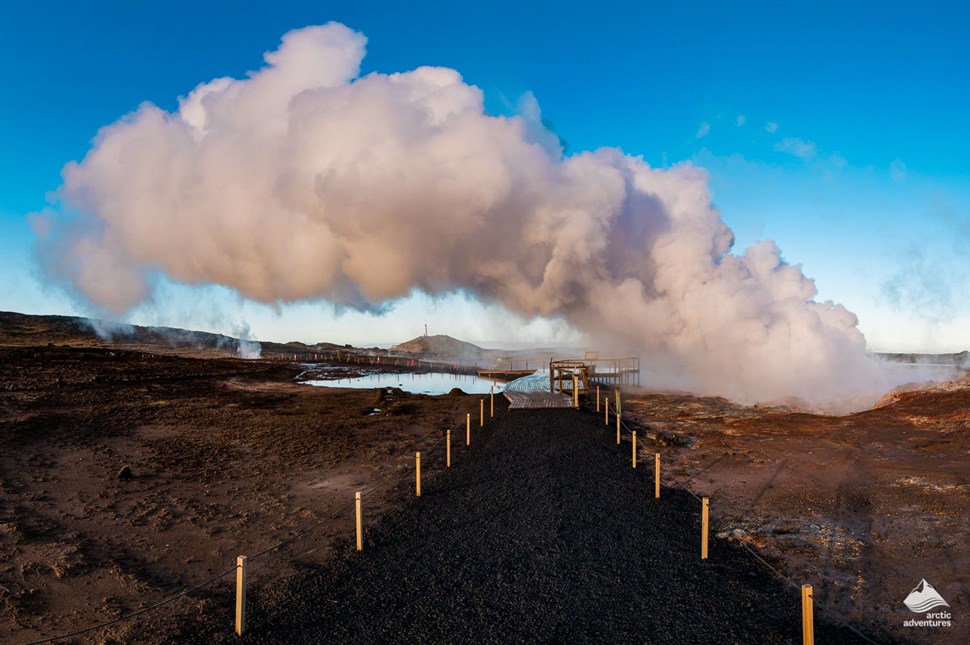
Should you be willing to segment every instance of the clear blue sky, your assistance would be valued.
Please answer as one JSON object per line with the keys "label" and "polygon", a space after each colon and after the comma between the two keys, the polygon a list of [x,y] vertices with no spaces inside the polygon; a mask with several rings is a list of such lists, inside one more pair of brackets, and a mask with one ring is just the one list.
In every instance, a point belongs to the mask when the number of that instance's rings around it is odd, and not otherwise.
{"label": "clear blue sky", "polygon": [[[7,0],[0,10],[0,308],[35,313],[84,313],[84,308],[36,278],[27,215],[43,208],[65,162],[82,159],[97,131],[148,100],[170,111],[196,84],[221,76],[239,77],[261,66],[263,57],[289,29],[336,20],[368,36],[363,73],[405,71],[420,65],[447,65],[484,90],[489,113],[511,113],[523,92],[534,92],[545,116],[572,152],[613,145],[661,167],[689,159],[709,170],[715,201],[742,248],[764,236],[778,241],[786,259],[816,279],[820,298],[837,300],[859,315],[862,329],[875,349],[957,350],[970,348],[970,257],[970,124],[968,120],[970,51],[965,37],[970,11],[956,2],[898,7],[891,3],[609,3],[595,8],[543,2],[437,3],[259,2],[58,2]],[[274,309],[242,302],[221,288],[191,289],[171,284],[169,306],[136,310],[135,321],[229,330],[245,319],[261,338],[387,342],[417,334],[431,304],[425,297],[399,305],[387,320],[349,313],[335,320],[332,308],[318,302]],[[450,311],[450,333],[478,340],[496,339],[473,302],[454,296],[429,313],[437,321]],[[531,332],[548,334],[554,326],[539,324]]]}

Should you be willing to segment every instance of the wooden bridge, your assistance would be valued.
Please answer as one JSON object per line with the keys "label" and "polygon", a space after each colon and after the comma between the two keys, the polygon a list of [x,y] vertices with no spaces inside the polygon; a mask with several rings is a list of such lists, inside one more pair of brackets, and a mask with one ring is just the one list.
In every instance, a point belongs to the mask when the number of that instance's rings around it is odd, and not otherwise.
{"label": "wooden bridge", "polygon": [[509,369],[499,369],[480,369],[476,372],[480,378],[491,379],[496,379],[510,381],[534,374],[536,370],[534,369],[515,370]]}
{"label": "wooden bridge", "polygon": [[479,377],[484,378],[505,380],[509,381],[534,374],[536,369],[549,368],[553,373],[555,363],[582,363],[586,365],[589,379],[608,386],[640,385],[640,357],[600,358],[597,352],[587,352],[584,359],[550,359],[548,363],[536,360],[508,359],[496,360],[490,369],[477,369]]}
{"label": "wooden bridge", "polygon": [[513,381],[506,386],[503,393],[510,403],[509,409],[560,408],[569,408],[574,407],[573,398],[563,393],[550,391],[549,382],[549,374],[545,371],[537,371],[527,376],[522,377]]}

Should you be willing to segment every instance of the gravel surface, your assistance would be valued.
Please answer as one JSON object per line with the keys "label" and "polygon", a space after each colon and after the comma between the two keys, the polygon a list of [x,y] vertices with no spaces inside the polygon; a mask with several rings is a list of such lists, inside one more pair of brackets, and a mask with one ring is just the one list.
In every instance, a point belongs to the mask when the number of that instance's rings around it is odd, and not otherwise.
{"label": "gravel surface", "polygon": [[[252,564],[248,633],[241,641],[231,633],[231,606],[223,599],[215,613],[226,620],[183,624],[178,642],[320,643],[435,642],[518,642],[801,643],[800,592],[776,579],[745,552],[711,536],[709,561],[700,560],[700,503],[684,491],[663,488],[661,500],[654,500],[652,459],[632,470],[629,437],[616,447],[614,425],[607,429],[598,415],[567,410],[504,412],[482,430],[474,426],[472,447],[464,447],[464,430],[453,433],[452,469],[443,470],[443,455],[423,454],[423,497],[413,498],[413,480],[402,474],[400,507],[366,530],[364,552],[354,552],[352,513],[347,516],[348,540],[337,544],[337,554],[322,565],[304,565],[287,581],[259,585],[259,567],[273,567],[286,553],[273,553]],[[816,643],[862,643],[847,629],[832,625],[816,610]],[[717,515],[717,502],[713,499],[710,513]]]}

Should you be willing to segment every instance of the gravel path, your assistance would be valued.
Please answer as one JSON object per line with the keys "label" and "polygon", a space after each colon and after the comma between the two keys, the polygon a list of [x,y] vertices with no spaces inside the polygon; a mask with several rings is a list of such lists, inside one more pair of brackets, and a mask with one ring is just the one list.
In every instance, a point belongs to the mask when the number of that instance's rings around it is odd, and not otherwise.
{"label": "gravel path", "polygon": [[[654,500],[652,460],[632,470],[629,441],[616,447],[614,434],[597,415],[569,410],[526,411],[503,413],[483,430],[473,427],[473,446],[464,448],[464,431],[454,433],[453,467],[445,473],[436,455],[422,455],[428,471],[420,500],[413,497],[413,479],[399,487],[402,504],[367,531],[364,552],[354,553],[351,539],[338,545],[338,555],[323,566],[309,566],[284,585],[252,585],[248,633],[242,643],[520,642],[801,643],[799,592],[775,580],[748,554],[712,537],[708,562],[699,560],[700,504],[685,492],[664,488],[661,501]],[[859,643],[850,631],[830,625],[816,611],[816,636],[819,643]],[[224,623],[209,630],[180,635],[180,642],[238,641]]]}

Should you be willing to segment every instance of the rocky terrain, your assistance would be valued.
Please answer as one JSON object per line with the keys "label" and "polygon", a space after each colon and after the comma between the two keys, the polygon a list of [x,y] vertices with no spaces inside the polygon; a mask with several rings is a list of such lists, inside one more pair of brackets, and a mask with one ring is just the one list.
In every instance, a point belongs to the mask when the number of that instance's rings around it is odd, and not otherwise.
{"label": "rocky terrain", "polygon": [[[20,643],[73,631],[131,614],[232,569],[237,555],[257,553],[314,527],[283,548],[267,552],[253,569],[253,640],[267,642],[297,608],[350,607],[364,596],[381,603],[381,570],[402,571],[417,585],[439,585],[426,569],[453,565],[463,572],[448,594],[463,617],[451,633],[431,607],[394,613],[383,627],[428,639],[477,632],[488,616],[509,615],[508,625],[481,634],[493,639],[519,638],[595,640],[613,629],[635,641],[640,629],[669,629],[648,597],[676,577],[629,571],[611,557],[649,565],[658,547],[674,561],[680,545],[635,522],[604,516],[605,490],[624,490],[608,502],[634,519],[650,509],[649,468],[627,481],[628,443],[619,450],[579,422],[603,423],[592,410],[545,423],[514,412],[480,449],[462,457],[463,474],[443,472],[439,445],[445,430],[463,428],[466,412],[476,416],[479,398],[459,393],[431,398],[394,390],[345,390],[309,387],[295,382],[305,366],[286,357],[293,349],[301,360],[338,346],[263,345],[272,360],[239,360],[230,341],[142,329],[102,337],[73,319],[0,314],[0,642]],[[642,458],[661,452],[667,496],[684,501],[662,520],[682,528],[697,520],[685,490],[710,497],[716,554],[734,558],[731,571],[761,571],[737,591],[784,603],[783,584],[741,546],[749,548],[793,582],[811,581],[829,629],[844,623],[881,642],[961,643],[967,628],[970,390],[965,379],[890,393],[876,408],[846,416],[813,415],[781,407],[747,407],[686,394],[624,389],[624,422],[638,431]],[[147,614],[76,638],[76,642],[114,643],[231,637],[231,575]],[[914,616],[901,602],[925,577],[947,601],[955,626],[947,630],[905,628],[902,622]],[[358,489],[367,492],[368,544],[363,592],[348,579],[335,586],[332,578],[352,563],[353,518],[341,513]],[[556,626],[555,612],[573,611],[583,589],[597,590],[591,608],[623,603],[634,584],[642,615]],[[327,367],[335,375],[402,367],[367,364],[368,351],[340,346],[342,360]],[[416,450],[427,451],[428,493],[416,507],[408,478]],[[328,618],[286,633],[347,635],[346,621]],[[533,518],[512,506],[514,481],[531,470],[536,473],[520,483],[533,497]],[[792,624],[768,620],[762,639],[782,643]],[[472,530],[438,516],[438,507],[475,519]],[[534,432],[552,440],[562,434],[558,448],[533,446]],[[413,547],[420,540],[453,540],[448,548]],[[419,553],[424,560],[381,560],[381,544],[389,558]],[[358,607],[361,624],[375,625],[378,616]],[[407,594],[396,588],[385,602],[402,604]],[[599,459],[617,459],[617,472],[602,470]],[[697,619],[712,634],[718,608],[709,618]],[[713,597],[707,586],[694,589],[701,600]],[[377,640],[378,630],[350,640]],[[630,499],[628,485],[645,489]],[[733,614],[757,611],[731,606]],[[522,548],[500,549],[503,540]]]}

